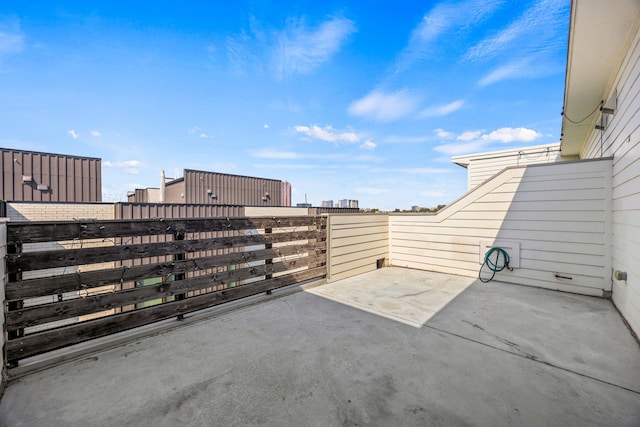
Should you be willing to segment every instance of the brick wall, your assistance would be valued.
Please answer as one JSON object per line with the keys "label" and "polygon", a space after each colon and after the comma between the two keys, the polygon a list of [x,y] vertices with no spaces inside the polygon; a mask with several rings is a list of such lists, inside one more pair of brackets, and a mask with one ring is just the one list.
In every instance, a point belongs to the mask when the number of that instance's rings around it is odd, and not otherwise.
{"label": "brick wall", "polygon": [[7,202],[7,216],[10,221],[43,221],[41,220],[53,221],[83,219],[99,219],[104,220],[111,219],[115,219],[115,209],[113,204],[109,203],[41,203],[19,202]]}

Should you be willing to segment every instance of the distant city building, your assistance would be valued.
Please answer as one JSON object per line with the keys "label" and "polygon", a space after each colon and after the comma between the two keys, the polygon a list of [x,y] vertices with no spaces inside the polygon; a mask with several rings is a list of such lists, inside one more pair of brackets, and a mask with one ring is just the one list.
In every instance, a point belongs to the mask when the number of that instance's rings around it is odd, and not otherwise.
{"label": "distant city building", "polygon": [[296,207],[303,208],[311,208],[312,206],[312,204],[308,203],[298,203],[297,202]]}
{"label": "distant city building", "polygon": [[411,207],[411,210],[415,212],[416,212],[420,211],[421,207],[416,205],[415,205]]}
{"label": "distant city building", "polygon": [[344,199],[343,199],[339,201],[339,207],[342,208],[358,208],[358,200]]}
{"label": "distant city building", "polygon": [[101,159],[74,155],[57,154],[0,148],[2,158],[0,162],[0,200],[7,201],[90,202],[98,202],[102,201]]}
{"label": "distant city building", "polygon": [[332,208],[334,207],[334,203],[333,200],[329,200],[325,201],[321,201],[321,207],[327,207]]}

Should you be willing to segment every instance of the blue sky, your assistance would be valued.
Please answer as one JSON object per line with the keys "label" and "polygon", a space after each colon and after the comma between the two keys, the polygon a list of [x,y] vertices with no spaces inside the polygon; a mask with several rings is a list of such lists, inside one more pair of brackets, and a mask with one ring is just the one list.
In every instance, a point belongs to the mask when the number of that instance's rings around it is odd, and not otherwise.
{"label": "blue sky", "polygon": [[569,12],[569,0],[363,1],[314,1],[158,2],[108,2],[3,0],[0,4],[0,147],[99,157],[103,159],[103,200],[124,200],[129,189],[159,186],[160,169],[171,176],[185,168],[280,179],[292,182],[292,201],[319,204],[321,200],[358,199],[361,206],[389,210],[449,203],[466,191],[466,170],[450,162],[453,155],[557,142],[560,134]]}

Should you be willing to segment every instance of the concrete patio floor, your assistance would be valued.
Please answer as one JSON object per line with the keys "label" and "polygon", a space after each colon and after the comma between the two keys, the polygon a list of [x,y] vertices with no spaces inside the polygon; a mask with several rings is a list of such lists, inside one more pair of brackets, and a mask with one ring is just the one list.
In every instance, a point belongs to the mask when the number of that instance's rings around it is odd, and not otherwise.
{"label": "concrete patio floor", "polygon": [[248,306],[22,377],[10,383],[0,403],[0,426],[227,426],[232,425],[311,426],[409,426],[440,425],[463,426],[640,426],[640,349],[609,300],[494,282],[484,284],[467,278],[413,270],[389,268],[280,297],[276,291],[271,300]]}

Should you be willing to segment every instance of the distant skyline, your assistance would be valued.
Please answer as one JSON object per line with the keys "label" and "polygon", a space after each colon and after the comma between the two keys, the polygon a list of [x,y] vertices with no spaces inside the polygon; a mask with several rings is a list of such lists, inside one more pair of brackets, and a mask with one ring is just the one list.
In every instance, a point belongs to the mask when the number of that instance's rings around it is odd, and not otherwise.
{"label": "distant skyline", "polygon": [[97,157],[103,160],[103,200],[126,200],[127,190],[159,186],[161,169],[171,176],[178,170],[192,169],[287,180],[292,184],[292,204],[308,201],[318,207],[323,200],[356,199],[360,208],[407,209],[448,204],[466,191],[466,170],[451,163],[451,156],[557,142],[560,136],[570,1],[562,0],[513,1],[501,0],[368,2],[364,1],[192,2],[153,5],[133,2],[30,2],[7,0],[0,3],[0,147]]}

